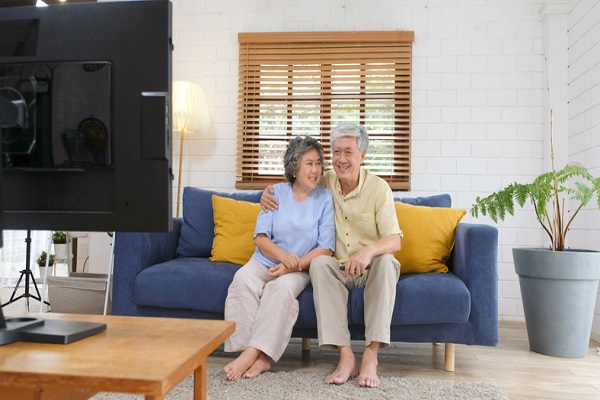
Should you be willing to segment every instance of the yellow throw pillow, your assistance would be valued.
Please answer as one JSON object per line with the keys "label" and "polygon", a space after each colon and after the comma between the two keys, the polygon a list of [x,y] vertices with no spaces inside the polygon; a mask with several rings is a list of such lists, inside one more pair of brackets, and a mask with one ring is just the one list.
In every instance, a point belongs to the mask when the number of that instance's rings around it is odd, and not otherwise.
{"label": "yellow throw pillow", "polygon": [[446,262],[454,245],[456,226],[465,214],[467,210],[460,210],[449,208],[444,208],[420,206],[415,206],[395,201],[396,212],[400,227],[404,234],[401,244],[401,251],[395,254],[395,258],[401,263],[401,274],[406,274],[430,272],[448,272]]}
{"label": "yellow throw pillow", "polygon": [[215,225],[214,232],[215,233],[210,260],[214,262],[228,262],[240,265],[244,265],[251,257],[255,250],[253,238],[257,217],[261,209],[260,204],[232,199],[215,195],[212,195],[213,213]]}

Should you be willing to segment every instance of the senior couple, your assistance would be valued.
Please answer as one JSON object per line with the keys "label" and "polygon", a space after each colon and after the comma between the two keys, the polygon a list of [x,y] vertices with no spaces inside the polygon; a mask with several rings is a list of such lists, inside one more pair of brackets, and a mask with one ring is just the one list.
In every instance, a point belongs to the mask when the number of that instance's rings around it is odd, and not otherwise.
{"label": "senior couple", "polygon": [[[270,359],[277,362],[288,345],[299,310],[297,297],[312,281],[318,328],[319,347],[339,349],[339,362],[336,368],[325,380],[330,384],[342,384],[358,376],[359,386],[374,388],[380,384],[377,369],[379,348],[389,345],[391,319],[395,301],[396,285],[400,275],[400,265],[392,255],[400,250],[402,233],[397,221],[391,189],[386,182],[362,167],[368,146],[368,134],[363,126],[345,123],[333,129],[330,136],[334,169],[323,173],[323,147],[315,138],[297,137],[289,142],[284,158],[285,175],[287,182],[268,187],[261,198],[262,211],[258,217],[254,235],[255,253],[245,266],[239,269],[230,285],[225,306],[225,319],[236,321],[237,330],[225,343],[225,351],[242,353],[224,368],[229,379],[252,378],[270,369]],[[360,366],[352,350],[347,318],[348,292],[359,287],[364,287],[366,345]]]}

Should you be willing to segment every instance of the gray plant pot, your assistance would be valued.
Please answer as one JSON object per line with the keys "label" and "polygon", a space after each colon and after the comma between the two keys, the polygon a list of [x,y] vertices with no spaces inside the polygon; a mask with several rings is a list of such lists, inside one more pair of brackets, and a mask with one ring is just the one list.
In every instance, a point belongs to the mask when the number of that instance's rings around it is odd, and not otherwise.
{"label": "gray plant pot", "polygon": [[600,252],[581,250],[572,250],[560,252],[537,248],[513,248],[515,270],[519,277],[521,292],[530,347],[532,351],[551,356],[569,358],[581,358],[587,355],[600,276]]}

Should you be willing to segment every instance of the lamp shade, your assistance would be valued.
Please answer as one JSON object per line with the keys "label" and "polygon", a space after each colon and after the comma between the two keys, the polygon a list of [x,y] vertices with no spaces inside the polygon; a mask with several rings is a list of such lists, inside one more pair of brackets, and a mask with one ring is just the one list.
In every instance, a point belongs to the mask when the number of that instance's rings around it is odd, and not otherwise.
{"label": "lamp shade", "polygon": [[210,116],[206,97],[203,90],[198,84],[187,81],[174,81],[172,87],[173,111],[172,127],[174,131],[177,131],[189,133],[206,131],[210,124]]}

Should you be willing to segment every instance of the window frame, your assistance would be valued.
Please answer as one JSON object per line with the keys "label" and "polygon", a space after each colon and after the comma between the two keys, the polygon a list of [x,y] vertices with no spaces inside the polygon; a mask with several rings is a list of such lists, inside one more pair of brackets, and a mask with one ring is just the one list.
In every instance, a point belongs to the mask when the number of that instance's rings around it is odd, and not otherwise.
{"label": "window frame", "polygon": [[[310,135],[322,141],[326,155],[326,165],[330,164],[331,156],[329,133],[332,127],[338,123],[333,121],[335,101],[347,101],[359,116],[347,122],[358,122],[369,130],[370,144],[365,165],[369,169],[369,155],[376,159],[377,153],[372,144],[385,141],[390,143],[387,157],[392,159],[390,165],[381,160],[378,165],[385,165],[392,173],[374,172],[388,182],[392,190],[410,191],[410,158],[412,79],[412,44],[414,40],[414,31],[368,31],[364,32],[279,32],[239,33],[239,85],[238,124],[236,174],[235,189],[263,189],[268,185],[286,180],[283,173],[271,172],[270,167],[282,166],[281,157],[289,139],[303,131],[295,131],[294,123],[298,124],[299,116],[318,117],[318,130]],[[371,127],[368,121],[368,105],[378,99],[389,106],[378,105],[391,113],[388,133],[379,133]],[[333,93],[334,79],[345,74],[356,74],[357,70],[362,72],[360,80],[360,95],[337,95]],[[384,69],[393,71],[384,77],[393,77],[393,90],[378,94],[367,86],[374,82],[373,75],[377,65],[385,65]],[[305,70],[308,77],[312,68],[318,70],[318,93],[311,95],[294,95],[299,90],[310,90],[310,80],[296,71]],[[268,116],[286,122],[273,124],[280,128],[278,134],[268,135],[264,121],[268,121]],[[317,104],[318,112],[303,114],[300,104],[312,104]],[[351,46],[360,59],[356,61],[350,58],[347,48]],[[266,144],[272,144],[277,150],[273,152],[260,149]],[[322,48],[323,58],[317,60],[315,53],[314,48]],[[347,57],[337,64],[330,62],[337,57]],[[282,111],[275,108],[276,104],[283,104]],[[288,91],[281,90],[284,80]],[[351,72],[343,72],[347,65]],[[358,102],[348,97],[357,97]]]}

